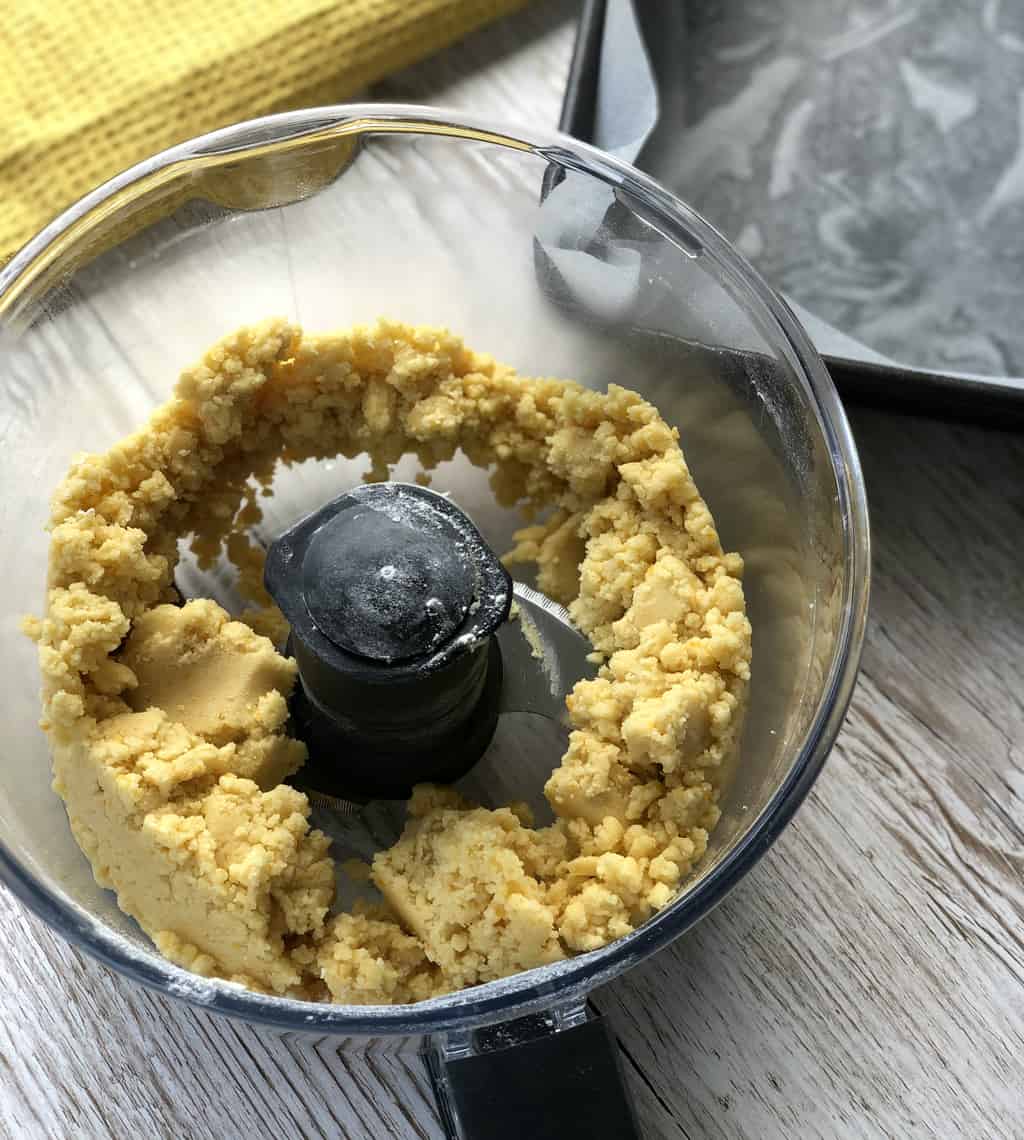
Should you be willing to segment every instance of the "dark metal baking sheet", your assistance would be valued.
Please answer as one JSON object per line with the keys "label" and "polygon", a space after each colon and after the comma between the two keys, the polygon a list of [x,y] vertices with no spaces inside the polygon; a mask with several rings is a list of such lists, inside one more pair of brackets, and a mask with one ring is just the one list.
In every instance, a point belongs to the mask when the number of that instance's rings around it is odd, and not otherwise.
{"label": "dark metal baking sheet", "polygon": [[1024,21],[1017,7],[994,0],[964,5],[955,0],[831,0],[811,6],[799,0],[585,0],[563,111],[561,129],[637,163],[709,218],[779,288],[804,321],[844,395],[890,406],[1010,425],[1024,424],[1024,322],[1018,318],[1024,290]]}

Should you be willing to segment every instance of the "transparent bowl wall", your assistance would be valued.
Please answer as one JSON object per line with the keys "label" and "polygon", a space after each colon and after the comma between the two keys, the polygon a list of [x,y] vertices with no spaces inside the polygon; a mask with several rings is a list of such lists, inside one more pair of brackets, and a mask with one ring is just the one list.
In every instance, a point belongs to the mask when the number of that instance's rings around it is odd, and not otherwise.
{"label": "transparent bowl wall", "polygon": [[[0,774],[0,835],[4,874],[14,890],[53,926],[114,967],[150,985],[260,1022],[349,1033],[426,1031],[496,1018],[578,996],[678,935],[717,902],[778,833],[807,789],[833,741],[852,688],[864,619],[868,568],[866,516],[855,451],[828,377],[795,320],[719,235],[666,192],[625,166],[558,135],[503,129],[421,108],[366,106],[293,113],[221,131],[157,156],[103,187],[55,222],[0,272],[1,541],[7,553],[2,637],[8,678],[0,696],[7,748]],[[294,318],[310,330],[335,329],[382,316],[445,326],[527,375],[569,376],[598,389],[613,381],[641,391],[680,430],[682,445],[727,547],[743,552],[754,641],[753,683],[740,756],[722,798],[723,817],[699,871],[676,901],[635,934],[600,951],[414,1007],[372,1009],[303,1004],[200,981],[166,963],[93,878],[51,789],[47,744],[38,728],[38,680],[34,649],[16,629],[20,614],[41,611],[45,576],[47,499],[76,451],[104,449],[138,425],[169,393],[178,371],[233,327],[274,314]],[[272,533],[359,479],[363,463],[309,465],[281,477],[265,526]],[[457,461],[438,473],[496,547],[504,547],[517,520],[492,504],[484,475]]]}

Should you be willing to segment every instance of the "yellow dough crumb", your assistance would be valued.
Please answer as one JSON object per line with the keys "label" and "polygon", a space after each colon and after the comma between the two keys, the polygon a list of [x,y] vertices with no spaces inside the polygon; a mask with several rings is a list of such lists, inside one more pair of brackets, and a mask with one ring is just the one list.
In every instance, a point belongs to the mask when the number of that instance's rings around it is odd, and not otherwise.
{"label": "yellow dough crumb", "polygon": [[[556,869],[550,857],[545,860],[539,834],[525,827],[510,808],[490,810],[457,803],[440,807],[424,801],[424,789],[418,789],[410,804],[411,819],[399,841],[374,859],[372,878],[405,928],[414,934],[452,988],[467,986],[561,959],[565,955],[557,935],[554,910],[547,902],[547,891],[536,873]],[[560,834],[556,845],[565,846]]]}
{"label": "yellow dough crumb", "polygon": [[[232,333],[181,375],[173,396],[144,427],[105,454],[79,457],[54,495],[47,607],[25,630],[37,641],[43,682],[43,726],[51,742],[55,788],[66,802],[71,828],[97,876],[168,957],[189,969],[272,993],[359,1004],[417,1001],[596,948],[628,933],[669,902],[702,855],[718,818],[718,778],[735,745],[748,682],[751,644],[738,555],[725,553],[671,429],[642,397],[614,384],[601,394],[564,380],[523,378],[444,331],[388,323],[315,337],[280,319]],[[545,520],[520,531],[505,561],[535,563],[539,587],[567,606],[601,662],[596,678],[577,683],[569,699],[570,746],[544,788],[557,821],[537,830],[523,805],[483,809],[440,787],[417,788],[403,836],[374,860],[370,872],[387,905],[330,916],[336,880],[326,837],[310,827],[307,797],[282,782],[301,767],[306,748],[287,736],[287,700],[296,679],[296,665],[276,652],[288,628],[262,588],[263,552],[249,537],[277,464],[366,453],[372,479],[384,479],[403,454],[416,455],[424,478],[458,451],[488,469],[498,501]],[[211,600],[178,603],[172,581],[182,538],[205,566],[227,553],[250,605],[236,621]]]}
{"label": "yellow dough crumb", "polygon": [[320,973],[334,1001],[347,1004],[390,1004],[416,1002],[447,991],[440,969],[432,963],[419,939],[406,933],[396,921],[354,913],[338,915],[332,922],[317,957]]}
{"label": "yellow dough crumb", "polygon": [[306,757],[305,745],[282,734],[289,715],[286,698],[297,676],[296,664],[278,654],[272,642],[239,621],[233,621],[221,607],[209,600],[193,600],[182,606],[160,605],[144,613],[135,622],[119,662],[133,673],[135,682],[125,697],[133,710],[160,709],[201,738],[220,745],[233,745],[235,750],[231,770],[252,779],[264,789],[275,787],[300,768]]}

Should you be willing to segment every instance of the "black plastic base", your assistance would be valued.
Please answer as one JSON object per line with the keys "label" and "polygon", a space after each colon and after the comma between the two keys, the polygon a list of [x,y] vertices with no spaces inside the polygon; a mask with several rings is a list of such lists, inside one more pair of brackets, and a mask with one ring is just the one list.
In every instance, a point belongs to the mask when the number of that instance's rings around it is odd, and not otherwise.
{"label": "black plastic base", "polygon": [[639,1140],[641,1135],[630,1095],[624,1081],[615,1041],[603,1019],[592,1018],[580,1024],[555,1031],[548,1030],[525,1040],[509,1025],[494,1027],[513,1039],[511,1044],[453,1058],[434,1052],[427,1059],[444,1126],[450,1140],[626,1140]]}

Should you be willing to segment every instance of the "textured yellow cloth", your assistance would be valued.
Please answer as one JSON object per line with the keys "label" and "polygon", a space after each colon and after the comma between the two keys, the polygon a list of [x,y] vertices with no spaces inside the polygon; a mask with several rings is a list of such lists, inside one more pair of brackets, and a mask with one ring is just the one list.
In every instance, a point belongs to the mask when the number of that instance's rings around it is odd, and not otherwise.
{"label": "textured yellow cloth", "polygon": [[521,6],[524,0],[155,0],[5,0],[0,17],[0,261],[64,208],[93,187],[144,157],[197,134],[265,113],[339,100],[385,74],[437,50],[494,17]]}

